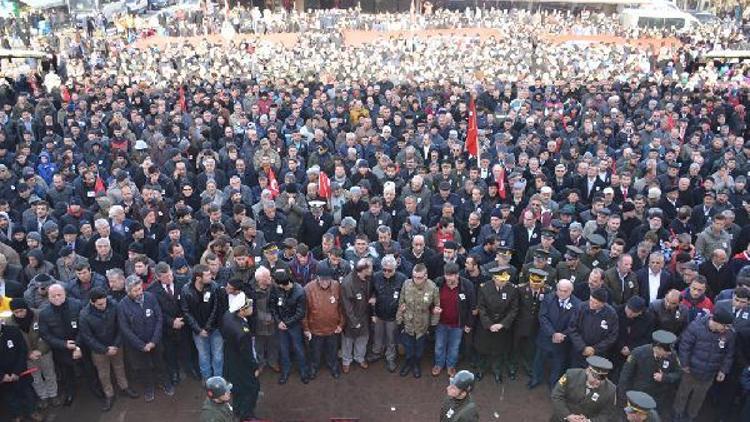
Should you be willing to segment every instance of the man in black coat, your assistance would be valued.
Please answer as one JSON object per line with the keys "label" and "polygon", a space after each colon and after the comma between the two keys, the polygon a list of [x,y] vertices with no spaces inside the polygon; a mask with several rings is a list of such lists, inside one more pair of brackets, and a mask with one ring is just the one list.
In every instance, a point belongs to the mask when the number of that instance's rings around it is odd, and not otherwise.
{"label": "man in black coat", "polygon": [[580,304],[576,315],[571,319],[568,336],[572,343],[570,363],[571,367],[580,368],[587,366],[586,358],[596,355],[602,356],[607,355],[616,342],[619,329],[617,313],[614,308],[606,303],[607,298],[604,290],[596,289],[590,292],[589,300]]}
{"label": "man in black coat", "polygon": [[310,210],[303,214],[301,226],[300,225],[299,241],[308,245],[311,250],[321,245],[322,236],[333,226],[333,218],[331,214],[324,211],[325,202],[321,201],[310,201]]}
{"label": "man in black coat", "polygon": [[32,385],[32,378],[29,374],[23,375],[27,368],[28,348],[21,331],[18,327],[4,324],[0,324],[0,395],[5,410],[10,418],[18,418],[12,420],[21,420],[21,418],[29,418],[33,420],[43,420],[41,416],[35,412],[36,398]]}
{"label": "man in black coat", "polygon": [[615,344],[613,354],[613,362],[615,366],[615,377],[626,360],[630,355],[634,349],[648,343],[654,327],[654,318],[652,314],[647,311],[647,305],[645,300],[639,296],[634,296],[629,299],[627,303],[618,308],[618,336]]}
{"label": "man in black coat", "polygon": [[64,404],[69,407],[74,400],[75,392],[75,371],[74,367],[77,362],[81,362],[83,355],[82,349],[78,344],[79,316],[82,306],[78,300],[66,297],[65,289],[59,284],[52,284],[48,289],[48,303],[41,308],[39,318],[40,335],[52,350],[54,360],[58,369],[58,379],[61,389],[65,394]]}
{"label": "man in black coat", "polygon": [[150,293],[144,292],[140,278],[131,276],[126,283],[127,296],[118,303],[118,322],[130,368],[139,375],[145,385],[144,397],[147,403],[153,401],[155,396],[154,390],[157,381],[161,382],[165,395],[174,396],[174,387],[165,375],[163,366],[162,337],[163,318],[157,299]]}
{"label": "man in black coat", "polygon": [[259,368],[255,355],[253,335],[250,324],[248,320],[253,311],[253,300],[246,298],[245,293],[241,292],[229,298],[228,311],[223,316],[221,326],[221,332],[226,342],[225,349],[227,380],[231,382],[233,386],[232,393],[234,413],[241,421],[255,419],[255,407],[260,389],[258,378]]}
{"label": "man in black coat", "polygon": [[167,373],[173,385],[180,383],[180,362],[182,362],[186,372],[194,371],[190,356],[191,356],[192,345],[188,341],[189,337],[179,299],[185,283],[181,283],[175,280],[172,270],[166,262],[159,262],[154,269],[158,282],[151,284],[146,290],[155,296],[161,309],[163,321],[162,331],[163,355]]}
{"label": "man in black coat", "polygon": [[91,352],[91,357],[105,396],[102,410],[109,411],[112,407],[115,397],[110,374],[110,368],[114,369],[117,384],[124,393],[133,399],[139,396],[129,386],[125,370],[120,332],[117,322],[117,313],[116,302],[108,298],[104,288],[96,287],[89,291],[89,303],[82,309],[79,320],[80,328],[79,338],[82,344],[88,347]]}
{"label": "man in black coat", "polygon": [[649,304],[658,299],[662,299],[670,289],[672,285],[672,276],[670,272],[664,269],[664,255],[659,251],[650,253],[648,265],[636,271],[635,273],[639,286],[639,295]]}

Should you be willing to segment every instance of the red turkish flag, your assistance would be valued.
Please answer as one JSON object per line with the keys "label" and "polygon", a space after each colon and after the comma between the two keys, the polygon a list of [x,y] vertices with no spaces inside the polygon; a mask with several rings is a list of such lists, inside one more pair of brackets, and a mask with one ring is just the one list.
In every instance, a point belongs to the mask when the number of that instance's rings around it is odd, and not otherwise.
{"label": "red turkish flag", "polygon": [[279,195],[280,192],[278,183],[274,172],[272,168],[269,168],[268,178],[269,182],[269,189],[272,193],[272,197],[275,198]]}
{"label": "red turkish flag", "polygon": [[467,135],[465,147],[470,156],[478,157],[478,132],[476,116],[476,109],[475,102],[473,97],[471,97],[469,105],[469,113]]}
{"label": "red turkish flag", "polygon": [[325,172],[321,171],[319,177],[319,185],[318,189],[319,189],[318,193],[321,197],[326,199],[330,199],[331,195],[331,185],[329,177],[327,176]]}

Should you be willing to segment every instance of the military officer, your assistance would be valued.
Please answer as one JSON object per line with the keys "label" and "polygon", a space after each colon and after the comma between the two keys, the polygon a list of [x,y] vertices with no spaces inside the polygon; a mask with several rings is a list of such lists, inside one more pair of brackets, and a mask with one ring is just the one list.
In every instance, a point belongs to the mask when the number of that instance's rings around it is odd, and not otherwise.
{"label": "military officer", "polygon": [[557,276],[559,280],[564,279],[570,280],[575,285],[582,283],[586,283],[588,276],[591,271],[590,268],[581,263],[580,256],[583,255],[583,251],[575,245],[567,245],[564,260],[558,263],[556,267]]}
{"label": "military officer", "polygon": [[567,421],[572,422],[578,421],[605,422],[611,421],[615,410],[616,398],[616,385],[606,378],[613,365],[609,360],[596,355],[587,357],[588,368],[576,368],[570,369],[559,379],[552,392],[551,396],[553,407],[553,415],[550,421],[555,422]]}
{"label": "military officer", "polygon": [[509,281],[513,284],[517,284],[518,275],[518,271],[516,267],[510,265],[513,253],[511,249],[506,246],[498,246],[495,259],[481,266],[481,270],[486,273],[490,273],[493,268],[502,268],[507,269],[511,277]]}
{"label": "military officer", "polygon": [[534,257],[534,253],[538,250],[544,250],[547,254],[546,261],[547,259],[547,264],[554,268],[562,258],[562,254],[553,246],[556,234],[555,231],[550,228],[546,228],[541,231],[541,242],[528,248],[524,261],[524,263],[530,263]]}
{"label": "military officer", "polygon": [[495,376],[496,383],[502,383],[502,372],[508,361],[512,341],[511,332],[512,325],[518,313],[518,307],[519,295],[517,287],[510,282],[510,274],[507,269],[495,268],[491,270],[492,282],[483,283],[480,287],[478,294],[478,307],[480,323],[477,330],[476,347],[480,355],[480,369],[477,375],[478,380],[483,377],[483,372],[489,365]]}
{"label": "military officer", "polygon": [[638,391],[626,391],[627,403],[624,409],[625,421],[630,422],[660,422],[660,418],[656,410],[656,401],[649,394]]}
{"label": "military officer", "polygon": [[518,280],[519,284],[527,284],[529,281],[529,271],[532,269],[538,269],[547,273],[546,281],[550,285],[555,285],[557,277],[555,268],[549,263],[550,256],[549,252],[542,249],[536,249],[533,254],[533,258],[532,262],[523,265],[520,276]]}
{"label": "military officer", "polygon": [[614,308],[606,303],[606,292],[602,289],[596,289],[591,292],[589,300],[580,304],[576,315],[571,320],[569,328],[569,337],[572,343],[570,366],[581,368],[586,366],[586,358],[595,355],[606,355],[616,342],[619,328],[618,317]]}
{"label": "military officer", "polygon": [[450,378],[448,387],[446,388],[447,396],[444,401],[441,409],[440,418],[440,422],[470,422],[479,421],[478,409],[471,396],[472,391],[475,383],[475,376],[469,371],[464,370],[457,372],[454,376]]}
{"label": "military officer", "polygon": [[671,401],[671,396],[675,391],[681,376],[681,370],[679,362],[672,349],[677,340],[677,336],[669,331],[657,330],[652,333],[652,343],[635,348],[630,355],[623,366],[619,381],[619,394],[622,402],[625,398],[625,392],[629,390],[637,390],[648,394],[657,400],[665,402]]}
{"label": "military officer", "polygon": [[206,383],[207,397],[202,407],[200,417],[200,422],[233,422],[236,420],[234,416],[232,406],[230,405],[232,384],[228,383],[223,377],[215,376],[207,379]]}
{"label": "military officer", "polygon": [[603,249],[606,243],[604,237],[598,234],[592,234],[587,238],[586,251],[580,258],[582,264],[591,269],[596,268],[600,268],[605,271],[610,268],[610,260],[604,252]]}
{"label": "military officer", "polygon": [[532,268],[529,274],[529,283],[518,285],[519,299],[519,312],[513,327],[513,346],[510,378],[515,381],[518,365],[522,367],[527,374],[531,375],[531,365],[535,352],[535,342],[539,327],[539,311],[543,300],[552,293],[552,289],[547,282],[548,273],[540,269]]}

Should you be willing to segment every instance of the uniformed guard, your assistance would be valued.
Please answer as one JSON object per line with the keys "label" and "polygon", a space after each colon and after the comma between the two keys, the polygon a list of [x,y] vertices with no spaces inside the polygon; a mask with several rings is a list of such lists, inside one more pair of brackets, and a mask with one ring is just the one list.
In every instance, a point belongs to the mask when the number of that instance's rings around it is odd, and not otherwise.
{"label": "uniformed guard", "polygon": [[479,416],[477,407],[471,396],[475,382],[475,376],[469,371],[465,370],[461,370],[451,377],[447,389],[446,387],[447,396],[443,403],[441,410],[440,417],[440,422],[468,422],[479,421]]}
{"label": "uniformed guard", "polygon": [[510,265],[513,254],[513,250],[512,250],[506,246],[498,246],[496,252],[496,259],[480,266],[484,272],[489,273],[494,268],[506,268],[510,275],[510,282],[516,285],[518,277],[518,272],[517,268]]}
{"label": "uniformed guard", "polygon": [[229,297],[228,312],[223,316],[221,331],[225,341],[224,354],[227,377],[234,387],[233,401],[234,413],[241,421],[255,418],[255,407],[260,389],[258,378],[259,370],[255,352],[253,334],[248,319],[253,314],[253,300],[246,298],[245,293],[241,292]]}
{"label": "uniformed guard", "polygon": [[510,274],[506,268],[495,268],[491,270],[492,282],[483,283],[480,287],[478,295],[478,306],[480,325],[477,331],[477,349],[480,355],[480,367],[476,378],[481,380],[484,371],[489,365],[494,373],[496,382],[501,384],[503,369],[508,362],[512,338],[510,334],[513,323],[518,313],[518,292],[516,286],[510,283]]}
{"label": "uniformed guard", "polygon": [[533,259],[536,250],[544,250],[547,254],[546,258],[547,264],[554,268],[562,258],[562,254],[553,245],[557,234],[551,227],[542,229],[541,234],[541,242],[528,248],[524,261],[524,263],[530,263]]}
{"label": "uniformed guard", "polygon": [[604,237],[598,234],[591,234],[587,240],[586,251],[580,258],[582,264],[591,269],[600,268],[605,271],[610,267],[610,261],[606,254],[602,250],[606,243]]}
{"label": "uniformed guard", "polygon": [[543,300],[552,293],[552,289],[547,283],[548,273],[543,270],[532,268],[529,274],[529,283],[518,285],[519,297],[519,313],[513,328],[513,346],[510,379],[515,380],[519,364],[527,374],[531,376],[531,366],[535,351],[535,342],[539,327],[539,311]]}
{"label": "uniformed guard", "polygon": [[524,284],[528,283],[529,276],[531,269],[537,269],[542,270],[548,274],[546,278],[548,284],[553,285],[556,283],[556,270],[549,262],[550,253],[547,251],[542,249],[538,249],[533,252],[533,261],[523,265],[519,279],[519,284]]}
{"label": "uniformed guard", "polygon": [[224,378],[216,376],[210,378],[206,381],[207,397],[202,406],[200,420],[202,422],[234,422],[235,420],[232,407],[229,403],[231,396],[232,384],[228,383]]}
{"label": "uniformed guard", "polygon": [[660,422],[660,418],[656,410],[657,404],[653,397],[646,393],[639,391],[626,391],[627,400],[627,404],[624,409],[625,421],[630,422]]}
{"label": "uniformed guard", "polygon": [[581,249],[573,245],[567,245],[565,253],[564,260],[557,264],[556,270],[558,279],[566,279],[571,281],[575,285],[587,282],[588,276],[591,271],[588,267],[581,263],[580,256],[584,253]]}
{"label": "uniformed guard", "polygon": [[580,368],[569,369],[559,380],[553,389],[551,396],[553,407],[553,415],[550,422],[575,421],[609,422],[614,414],[616,403],[616,385],[606,378],[613,365],[609,360],[599,356],[591,356],[586,359],[588,367],[584,369]]}
{"label": "uniformed guard", "polygon": [[[681,375],[681,369],[677,357],[673,352],[673,346],[677,340],[677,336],[669,331],[657,330],[652,335],[652,343],[635,348],[630,355],[623,366],[619,381],[619,392],[621,402],[625,399],[624,393],[629,390],[637,390],[648,394],[655,399],[661,402],[671,402]],[[662,411],[669,410],[667,405]]]}

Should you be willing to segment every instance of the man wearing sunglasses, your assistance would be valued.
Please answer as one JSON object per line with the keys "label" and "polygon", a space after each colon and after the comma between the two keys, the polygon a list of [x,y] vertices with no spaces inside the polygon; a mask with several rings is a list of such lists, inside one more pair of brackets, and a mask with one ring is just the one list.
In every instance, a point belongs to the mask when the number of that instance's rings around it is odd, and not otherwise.
{"label": "man wearing sunglasses", "polygon": [[615,409],[616,385],[606,377],[613,367],[612,362],[600,356],[591,356],[586,359],[588,367],[584,369],[579,368],[569,369],[558,381],[551,394],[551,398],[553,405],[553,415],[550,421],[582,422],[587,421],[606,421],[611,420]]}

